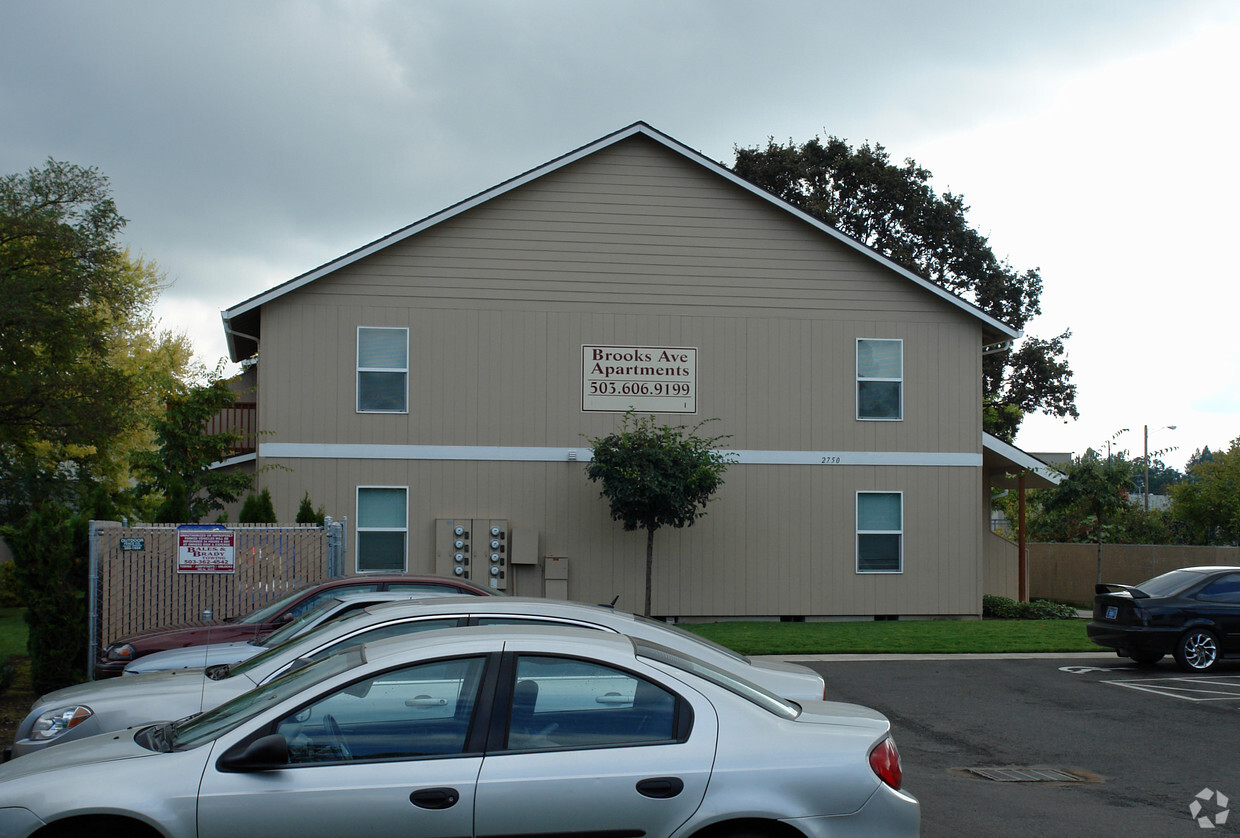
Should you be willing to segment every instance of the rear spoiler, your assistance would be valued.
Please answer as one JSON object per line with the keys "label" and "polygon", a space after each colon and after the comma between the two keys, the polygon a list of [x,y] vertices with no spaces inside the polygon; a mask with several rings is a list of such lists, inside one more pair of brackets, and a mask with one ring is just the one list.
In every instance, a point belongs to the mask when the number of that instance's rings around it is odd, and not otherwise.
{"label": "rear spoiler", "polygon": [[1129,592],[1134,599],[1145,598],[1150,598],[1148,594],[1135,587],[1116,583],[1100,583],[1095,585],[1095,593],[1100,595],[1116,592],[1112,589]]}

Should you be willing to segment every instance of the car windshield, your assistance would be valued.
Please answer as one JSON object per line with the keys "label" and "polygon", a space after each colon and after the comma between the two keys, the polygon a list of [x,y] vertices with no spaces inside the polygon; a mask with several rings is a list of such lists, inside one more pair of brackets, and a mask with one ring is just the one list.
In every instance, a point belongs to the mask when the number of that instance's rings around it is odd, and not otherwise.
{"label": "car windshield", "polygon": [[339,606],[341,600],[337,598],[330,598],[318,606],[308,611],[294,620],[258,639],[256,643],[269,648],[280,645],[295,637],[306,630],[308,626],[321,619],[325,614]]}
{"label": "car windshield", "polygon": [[[366,616],[368,612],[363,609],[356,609],[326,621],[301,635],[292,637],[281,643],[269,647],[259,654],[238,663],[229,665],[221,677],[232,677],[261,667],[273,659],[283,657],[291,646],[304,644],[308,647],[314,647],[318,638],[326,634],[337,635],[339,626]],[[264,645],[268,645],[278,632],[268,636],[264,641]]]}
{"label": "car windshield", "polygon": [[1201,573],[1185,570],[1175,570],[1161,575],[1135,586],[1140,591],[1152,597],[1161,597],[1175,594],[1200,581],[1203,577]]}
{"label": "car windshield", "polygon": [[282,611],[292,602],[303,595],[308,586],[303,586],[295,591],[240,618],[238,622],[246,624],[261,624],[270,621],[274,616]]}
{"label": "car windshield", "polygon": [[796,703],[778,696],[762,687],[708,663],[663,646],[643,640],[633,639],[634,649],[639,656],[669,665],[697,676],[733,693],[782,718],[795,719],[800,715],[800,707]]}
{"label": "car windshield", "polygon": [[748,658],[726,647],[690,631],[678,627],[674,625],[635,614],[634,619],[638,622],[654,626],[662,630],[673,632],[680,638],[696,645],[706,647],[717,653],[725,655],[730,658],[741,662],[748,663]]}
{"label": "car windshield", "polygon": [[173,750],[192,748],[214,739],[283,700],[337,674],[362,664],[365,660],[361,646],[351,648],[290,672],[266,685],[247,692],[215,708],[172,724],[170,731],[170,745]]}

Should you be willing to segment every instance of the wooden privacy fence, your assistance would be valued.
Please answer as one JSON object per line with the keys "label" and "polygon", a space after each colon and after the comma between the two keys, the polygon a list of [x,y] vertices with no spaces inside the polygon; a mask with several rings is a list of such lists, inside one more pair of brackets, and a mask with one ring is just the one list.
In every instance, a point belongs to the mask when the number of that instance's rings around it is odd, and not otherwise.
{"label": "wooden privacy fence", "polygon": [[[1098,570],[1098,547],[1091,544],[1031,543],[1026,546],[1030,597],[1085,603],[1092,602]],[[1102,582],[1134,585],[1160,574],[1181,567],[1217,565],[1240,565],[1240,547],[1104,544],[1102,552]]]}
{"label": "wooden privacy fence", "polygon": [[149,525],[126,527],[116,522],[90,522],[90,634],[88,658],[92,666],[100,648],[121,637],[146,630],[198,621],[205,617],[224,618],[240,616],[310,584],[343,574],[345,551],[345,524],[329,520],[325,526],[230,526],[234,544],[234,569],[230,572],[183,572],[178,569],[178,527],[174,525]]}

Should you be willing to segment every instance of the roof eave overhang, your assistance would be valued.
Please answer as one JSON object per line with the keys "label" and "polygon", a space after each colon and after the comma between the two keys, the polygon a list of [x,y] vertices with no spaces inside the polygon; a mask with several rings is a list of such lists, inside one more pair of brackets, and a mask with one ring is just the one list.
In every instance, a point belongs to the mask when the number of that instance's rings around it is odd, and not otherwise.
{"label": "roof eave overhang", "polygon": [[[349,265],[539,178],[634,136],[644,136],[701,165],[759,198],[798,218],[848,247],[866,256],[982,322],[985,343],[992,344],[1018,339],[1023,333],[997,320],[964,299],[912,272],[863,244],[800,209],[738,176],[728,168],[643,122],[637,122],[403,228],[248,299],[222,312],[226,333],[237,319],[269,302]],[[253,352],[237,357],[244,340],[235,344],[229,331],[229,355],[235,362],[249,357]],[[251,330],[256,338],[258,330],[256,319]]]}
{"label": "roof eave overhang", "polygon": [[1064,477],[1062,473],[1043,461],[1011,445],[988,433],[983,432],[983,464],[987,472],[989,485],[1001,488],[1015,488],[1018,483],[1018,477],[1023,474],[1026,478],[1025,483],[1027,489],[1050,488],[1058,485]]}

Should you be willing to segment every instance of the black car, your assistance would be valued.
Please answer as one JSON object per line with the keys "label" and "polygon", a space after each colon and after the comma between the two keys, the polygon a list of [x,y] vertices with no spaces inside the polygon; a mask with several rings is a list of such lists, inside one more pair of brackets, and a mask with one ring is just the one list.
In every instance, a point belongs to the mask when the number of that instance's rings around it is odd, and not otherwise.
{"label": "black car", "polygon": [[1222,658],[1240,658],[1240,567],[1206,566],[1173,570],[1135,586],[1097,584],[1092,620],[1087,627],[1088,637],[1097,644],[1115,649],[1118,655],[1129,657],[1141,664],[1152,664],[1171,653],[1182,670],[1202,673],[1213,668]]}

